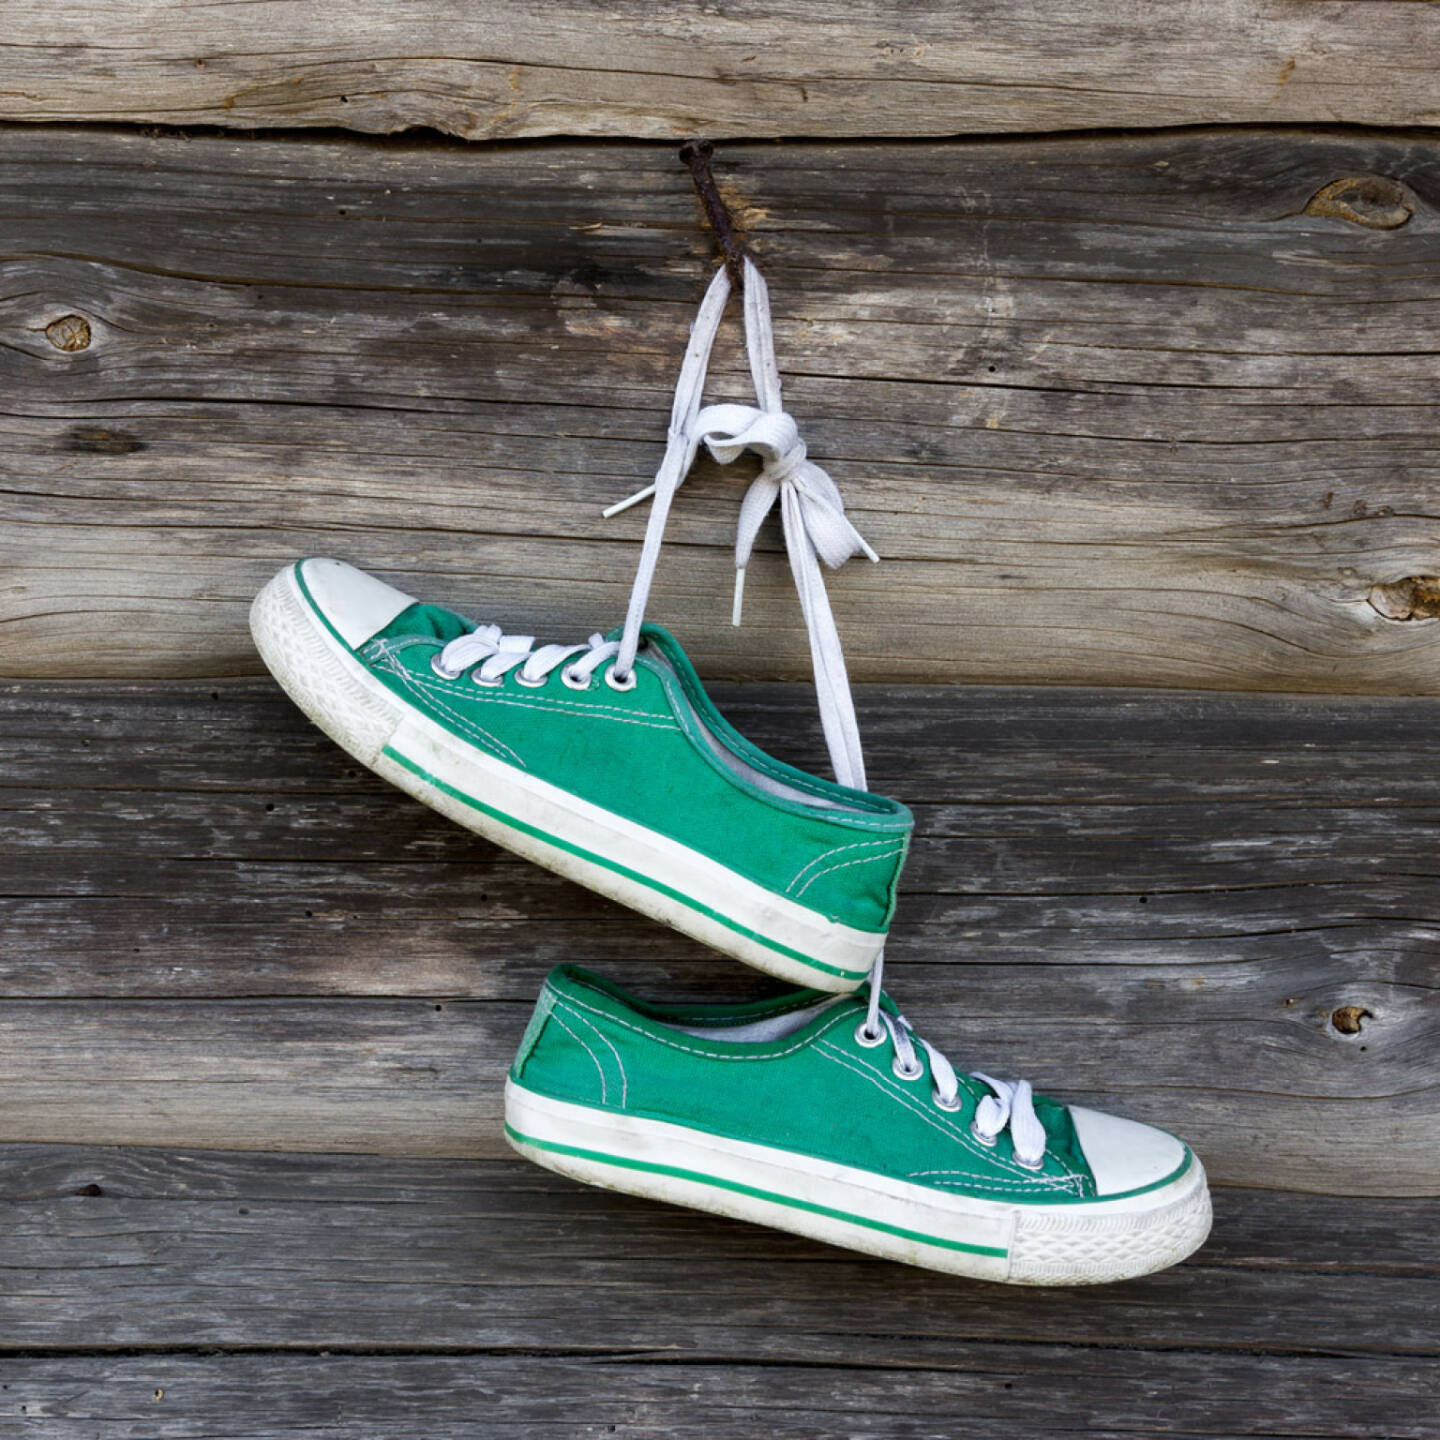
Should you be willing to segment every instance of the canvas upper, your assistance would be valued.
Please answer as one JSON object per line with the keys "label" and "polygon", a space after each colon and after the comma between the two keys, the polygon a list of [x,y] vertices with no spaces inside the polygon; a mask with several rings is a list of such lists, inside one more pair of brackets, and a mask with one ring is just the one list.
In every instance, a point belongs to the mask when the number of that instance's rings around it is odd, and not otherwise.
{"label": "canvas upper", "polygon": [[900,1078],[889,1045],[864,1044],[859,1033],[867,1013],[864,999],[803,990],[750,1004],[689,1006],[646,1004],[583,969],[563,965],[549,975],[510,1072],[511,1081],[536,1095],[824,1160],[940,1191],[987,1200],[1049,1206],[1115,1199],[1172,1183],[1190,1167],[1193,1156],[1181,1140],[1152,1127],[1035,1095],[1034,1110],[1046,1133],[1043,1161],[1037,1168],[1019,1163],[1008,1131],[987,1144],[975,1130],[977,1110],[993,1091],[982,1078],[959,1075],[959,1107],[949,1111],[935,1104],[933,1065],[912,1079]]}
{"label": "canvas upper", "polygon": [[738,734],[711,702],[679,642],[659,625],[645,625],[631,689],[612,688],[599,670],[587,689],[570,688],[555,671],[537,686],[514,669],[497,684],[476,685],[469,674],[447,678],[433,667],[441,648],[474,629],[473,622],[449,610],[420,602],[341,562],[309,559],[294,567],[301,590],[334,636],[391,693],[479,751],[710,857],[747,879],[855,931],[883,934],[889,924],[913,822],[909,809],[895,800],[836,784],[776,760]]}

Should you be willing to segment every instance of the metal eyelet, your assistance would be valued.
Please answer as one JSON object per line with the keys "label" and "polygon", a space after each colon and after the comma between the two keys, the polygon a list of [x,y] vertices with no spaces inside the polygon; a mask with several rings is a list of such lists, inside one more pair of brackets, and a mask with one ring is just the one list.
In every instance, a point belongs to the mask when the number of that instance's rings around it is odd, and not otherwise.
{"label": "metal eyelet", "polygon": [[634,689],[637,683],[637,678],[633,668],[626,677],[622,680],[616,676],[614,667],[612,666],[605,670],[605,681],[609,688],[618,692],[627,692]]}
{"label": "metal eyelet", "polygon": [[430,663],[433,671],[436,675],[445,680],[450,681],[457,679],[462,672],[461,670],[451,670],[442,663],[443,650],[438,650],[432,655]]}
{"label": "metal eyelet", "polygon": [[962,1101],[958,1091],[954,1099],[948,1102],[942,1097],[938,1091],[932,1091],[932,1100],[936,1107],[948,1113],[958,1112],[962,1107]]}
{"label": "metal eyelet", "polygon": [[994,1148],[997,1142],[997,1137],[992,1135],[986,1135],[978,1129],[973,1120],[969,1128],[971,1136],[988,1149]]}
{"label": "metal eyelet", "polygon": [[866,1027],[866,1022],[862,1020],[854,1032],[855,1042],[866,1048],[874,1048],[883,1043],[886,1038],[886,1033],[883,1028],[878,1035],[871,1036]]}
{"label": "metal eyelet", "polygon": [[546,685],[549,679],[549,674],[533,680],[525,677],[523,667],[514,672],[516,683],[524,688],[540,688]]}
{"label": "metal eyelet", "polygon": [[1033,1163],[1027,1161],[1021,1158],[1017,1153],[1012,1156],[1016,1164],[1029,1171],[1037,1173],[1043,1170],[1044,1162],[1043,1154],[1039,1160]]}
{"label": "metal eyelet", "polygon": [[567,666],[560,671],[560,677],[563,684],[573,690],[585,691],[590,689],[592,684],[592,677],[579,677],[574,675],[571,668]]}
{"label": "metal eyelet", "polygon": [[481,670],[477,667],[471,674],[472,684],[486,688],[493,688],[503,685],[503,676],[499,677],[487,678],[482,675]]}
{"label": "metal eyelet", "polygon": [[912,1081],[921,1077],[924,1073],[924,1066],[916,1057],[912,1061],[913,1068],[904,1067],[897,1056],[892,1062],[892,1072],[897,1078],[907,1081]]}

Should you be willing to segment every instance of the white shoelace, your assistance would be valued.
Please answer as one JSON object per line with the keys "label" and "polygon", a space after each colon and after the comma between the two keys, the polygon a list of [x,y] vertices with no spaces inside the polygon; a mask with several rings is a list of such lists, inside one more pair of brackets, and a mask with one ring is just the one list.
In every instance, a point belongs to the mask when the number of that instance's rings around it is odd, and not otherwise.
{"label": "white shoelace", "polygon": [[731,623],[740,624],[746,570],[762,521],[779,500],[786,545],[808,632],[822,725],[837,781],[851,788],[866,789],[863,755],[843,653],[819,562],[836,568],[858,552],[878,563],[878,557],[848,519],[838,487],[826,472],[809,460],[794,419],[783,410],[766,283],[750,259],[745,260],[744,310],[746,342],[758,405],[720,404],[700,408],[709,359],[730,292],[728,272],[721,266],[710,284],[693,327],[675,393],[664,460],[653,484],[603,511],[608,518],[651,496],[653,503],[619,643],[592,636],[589,646],[546,646],[533,651],[534,637],[508,636],[491,624],[448,643],[434,660],[436,672],[451,680],[482,659],[475,682],[492,685],[517,665],[521,683],[539,685],[560,662],[584,654],[561,672],[565,682],[584,689],[597,667],[614,656],[607,680],[621,690],[631,685],[641,629],[671,505],[703,442],[719,463],[730,464],[748,449],[761,457],[763,467],[742,501],[736,540],[736,582]]}
{"label": "white shoelace", "polygon": [[[1028,1081],[1004,1082],[974,1071],[971,1076],[990,1087],[992,1094],[981,1099],[971,1123],[971,1131],[984,1146],[993,1146],[1001,1132],[1009,1125],[1015,1161],[1028,1168],[1037,1170],[1042,1166],[1048,1137],[1033,1108],[1033,1091]],[[870,1017],[857,1028],[856,1037],[863,1046],[882,1044],[888,1035],[895,1053],[893,1069],[898,1078],[913,1081],[925,1070],[913,1048],[917,1042],[929,1058],[933,1101],[941,1110],[954,1111],[961,1107],[958,1078],[952,1063],[923,1037],[917,1036],[904,1016],[894,1017],[884,1010],[878,1010],[879,1024]]]}
{"label": "white shoelace", "polygon": [[[760,525],[779,499],[786,547],[808,632],[821,720],[836,780],[853,789],[867,788],[858,727],[842,649],[819,562],[836,569],[856,553],[879,559],[846,516],[839,491],[829,474],[809,460],[794,419],[783,409],[766,283],[749,257],[744,260],[744,321],[747,352],[758,405],[720,404],[700,408],[709,359],[730,291],[728,272],[721,266],[709,285],[692,330],[674,398],[666,452],[654,483],[603,511],[606,518],[654,497],[614,672],[629,676],[671,504],[703,443],[719,464],[729,464],[748,449],[761,457],[762,469],[742,500],[735,551],[736,579],[731,624],[740,625],[746,571]],[[864,1044],[880,1044],[888,1033],[896,1051],[896,1074],[915,1079],[921,1068],[912,1043],[917,1040],[929,1056],[937,1106],[953,1110],[959,1103],[957,1075],[949,1061],[901,1020],[897,1023],[881,1008],[884,950],[870,970],[868,1014],[858,1033]],[[1031,1169],[1042,1165],[1047,1136],[1034,1111],[1029,1081],[1006,1082],[976,1074],[992,1091],[977,1108],[971,1130],[987,1146],[1009,1125],[1016,1159]]]}
{"label": "white shoelace", "polygon": [[843,654],[819,561],[835,569],[856,553],[878,562],[878,557],[845,515],[843,501],[833,479],[808,459],[795,422],[783,409],[766,283],[749,258],[744,261],[744,317],[747,352],[758,405],[720,404],[700,408],[710,355],[731,289],[728,272],[720,267],[710,284],[693,327],[675,393],[665,455],[653,484],[605,510],[607,518],[653,496],[653,503],[630,600],[615,668],[623,677],[631,671],[671,504],[703,443],[719,463],[728,465],[749,449],[761,458],[763,468],[742,501],[736,540],[736,584],[731,623],[740,624],[744,578],[761,522],[779,500],[786,546],[809,637],[821,721],[837,781],[851,788],[866,789],[863,756]]}
{"label": "white shoelace", "polygon": [[[566,646],[553,643],[534,649],[534,636],[505,635],[498,625],[487,624],[449,642],[432,658],[432,667],[443,679],[454,680],[469,667],[476,666],[471,678],[478,685],[499,685],[507,673],[519,666],[518,682],[530,686],[542,686],[558,665],[576,656],[581,656],[561,670],[561,680],[571,688],[588,689],[596,669],[619,652],[618,642],[606,642],[601,634],[591,634],[588,644]],[[605,678],[615,688],[622,690],[633,687],[633,674],[625,682],[614,677],[613,666]]]}
{"label": "white shoelace", "polygon": [[485,662],[473,677],[480,684],[493,684],[518,664],[520,683],[539,685],[560,661],[585,653],[561,672],[566,684],[585,689],[595,669],[613,655],[616,661],[604,678],[618,690],[633,686],[633,665],[671,503],[703,443],[720,464],[730,464],[748,449],[761,457],[763,467],[742,501],[736,540],[736,582],[731,623],[740,624],[745,573],[760,526],[779,500],[787,550],[808,632],[822,725],[837,781],[853,789],[867,788],[859,735],[843,653],[819,562],[836,568],[858,552],[878,563],[878,556],[849,521],[837,486],[827,473],[808,459],[794,419],[783,410],[766,283],[748,257],[745,262],[744,310],[746,342],[758,405],[720,404],[700,408],[709,359],[730,292],[728,272],[721,266],[710,284],[693,327],[675,393],[665,455],[653,484],[603,511],[608,518],[650,497],[654,498],[619,644],[592,637],[590,647],[549,645],[532,652],[534,637],[504,636],[495,625],[485,625],[447,644],[435,659],[436,672],[452,680],[479,659]]}

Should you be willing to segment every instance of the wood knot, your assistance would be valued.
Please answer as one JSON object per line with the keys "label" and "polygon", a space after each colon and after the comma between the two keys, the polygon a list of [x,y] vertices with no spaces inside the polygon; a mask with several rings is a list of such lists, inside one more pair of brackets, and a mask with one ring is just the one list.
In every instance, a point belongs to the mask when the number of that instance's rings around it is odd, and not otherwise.
{"label": "wood knot", "polygon": [[72,1191],[72,1195],[78,1197],[99,1197],[105,1194],[103,1188],[97,1183],[91,1182]]}
{"label": "wood knot", "polygon": [[83,350],[90,345],[92,336],[89,324],[83,317],[75,314],[68,314],[53,321],[46,326],[45,333],[50,342],[58,349],[68,352]]}
{"label": "wood knot", "polygon": [[1415,205],[1410,192],[1398,182],[1381,176],[1364,176],[1339,179],[1326,185],[1314,195],[1305,207],[1305,214],[1343,219],[1370,228],[1389,230],[1404,226],[1413,216]]}
{"label": "wood knot", "polygon": [[1332,1027],[1338,1032],[1345,1035],[1355,1035],[1361,1033],[1362,1028],[1361,1021],[1365,1018],[1372,1018],[1372,1012],[1361,1006],[1351,1004],[1340,1007],[1333,1011],[1330,1018]]}
{"label": "wood knot", "polygon": [[74,426],[62,436],[62,448],[69,452],[112,455],[130,454],[147,448],[145,442],[134,435],[123,431],[94,426]]}
{"label": "wood knot", "polygon": [[1440,618],[1440,576],[1416,576],[1372,587],[1368,596],[1370,606],[1387,619],[1395,621],[1408,621]]}

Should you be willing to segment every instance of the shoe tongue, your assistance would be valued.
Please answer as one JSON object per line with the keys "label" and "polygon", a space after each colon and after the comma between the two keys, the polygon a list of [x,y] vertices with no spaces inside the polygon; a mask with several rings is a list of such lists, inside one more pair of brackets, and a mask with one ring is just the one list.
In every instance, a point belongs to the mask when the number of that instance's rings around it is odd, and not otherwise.
{"label": "shoe tongue", "polygon": [[435,606],[417,602],[404,610],[386,627],[373,636],[371,640],[416,636],[432,636],[446,643],[472,631],[474,626],[462,616]]}

